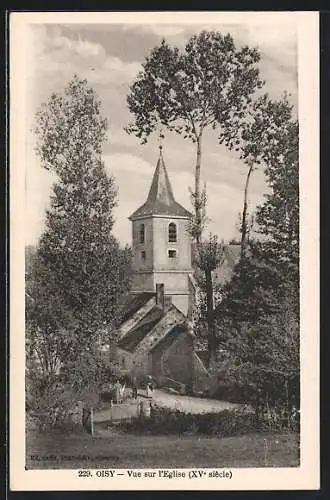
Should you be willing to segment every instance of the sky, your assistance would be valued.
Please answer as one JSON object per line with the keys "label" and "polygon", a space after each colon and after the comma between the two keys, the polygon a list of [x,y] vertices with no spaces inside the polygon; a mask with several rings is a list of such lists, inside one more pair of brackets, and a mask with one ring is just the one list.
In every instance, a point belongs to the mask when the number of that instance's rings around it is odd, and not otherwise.
{"label": "sky", "polygon": [[[26,244],[36,244],[44,228],[45,211],[49,206],[49,199],[54,179],[50,173],[41,168],[39,160],[34,152],[35,138],[32,132],[35,114],[41,104],[46,101],[52,92],[61,92],[75,73],[87,79],[89,84],[96,90],[102,101],[102,114],[109,119],[108,141],[104,146],[104,158],[106,170],[114,175],[118,189],[118,206],[115,210],[114,232],[121,244],[131,243],[131,228],[128,216],[146,200],[158,156],[158,137],[153,135],[146,145],[141,145],[136,137],[127,135],[123,128],[133,119],[125,102],[128,91],[148,53],[164,38],[171,44],[182,48],[192,34],[198,33],[203,29],[215,29],[225,34],[229,32],[233,37],[237,46],[247,44],[251,47],[258,47],[261,53],[260,72],[266,83],[263,90],[276,99],[285,91],[289,92],[293,104],[297,107],[297,47],[295,26],[291,24],[260,24],[256,25],[242,24],[203,25],[169,24],[41,24],[31,25],[30,34],[24,45],[28,71],[26,77],[26,135],[25,218]],[[237,235],[238,215],[242,208],[246,167],[235,152],[229,152],[225,146],[218,145],[216,133],[208,132],[203,142],[202,179],[206,184],[208,199],[208,217],[210,221],[206,230],[216,234],[226,241]],[[195,162],[195,145],[177,134],[164,131],[163,155],[176,200],[191,211],[188,186],[193,186],[193,170]],[[255,171],[251,179],[249,198],[249,208],[251,212],[262,202],[267,191],[264,174],[260,171]]]}

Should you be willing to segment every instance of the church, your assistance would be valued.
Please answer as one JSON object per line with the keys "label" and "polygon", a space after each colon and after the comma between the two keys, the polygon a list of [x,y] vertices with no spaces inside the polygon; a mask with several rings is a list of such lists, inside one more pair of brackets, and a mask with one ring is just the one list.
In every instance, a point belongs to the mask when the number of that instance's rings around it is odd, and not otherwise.
{"label": "church", "polygon": [[191,318],[194,296],[193,272],[191,258],[191,239],[188,229],[192,214],[176,201],[163,157],[161,145],[159,156],[146,202],[129,217],[132,224],[133,271],[131,291],[125,302],[125,309],[116,333],[117,342],[116,355],[121,373],[143,376],[151,375],[159,386],[185,387],[189,391],[198,389],[208,375],[207,371],[195,351],[195,339],[191,323]]}

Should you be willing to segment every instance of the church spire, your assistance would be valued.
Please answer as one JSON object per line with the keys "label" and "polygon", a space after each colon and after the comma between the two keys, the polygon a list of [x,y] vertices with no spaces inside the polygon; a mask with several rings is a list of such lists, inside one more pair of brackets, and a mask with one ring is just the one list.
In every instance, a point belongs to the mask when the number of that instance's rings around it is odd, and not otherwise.
{"label": "church spire", "polygon": [[143,217],[157,215],[162,216],[164,215],[176,217],[191,218],[192,214],[179,204],[175,200],[172,188],[167,171],[163,157],[163,147],[161,143],[159,145],[159,156],[147,199],[148,200],[129,217],[132,220]]}
{"label": "church spire", "polygon": [[165,205],[170,205],[175,202],[172,188],[165,165],[162,152],[163,147],[159,144],[159,156],[147,200],[147,202],[152,202],[156,203],[159,202]]}

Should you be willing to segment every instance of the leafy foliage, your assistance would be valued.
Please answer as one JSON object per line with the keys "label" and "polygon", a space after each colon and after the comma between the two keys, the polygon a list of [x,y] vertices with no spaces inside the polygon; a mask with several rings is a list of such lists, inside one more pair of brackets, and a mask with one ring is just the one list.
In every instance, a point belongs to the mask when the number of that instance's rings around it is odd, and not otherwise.
{"label": "leafy foliage", "polygon": [[259,77],[259,72],[255,65],[261,59],[257,49],[243,48],[237,49],[230,34],[224,35],[214,31],[203,31],[198,35],[192,36],[181,53],[177,47],[171,47],[163,40],[160,45],[152,50],[135,82],[127,99],[130,110],[135,115],[135,122],[126,127],[129,133],[133,133],[144,142],[160,123],[168,128],[196,142],[203,128],[216,125],[217,118],[221,123],[231,119],[236,114],[240,115],[250,96],[262,83]]}
{"label": "leafy foliage", "polygon": [[223,261],[224,253],[223,246],[223,242],[219,242],[218,236],[210,233],[209,238],[201,243],[199,247],[198,253],[196,257],[198,267],[203,271],[210,272],[216,269]]}
{"label": "leafy foliage", "polygon": [[[257,150],[252,147],[255,137],[250,143],[246,135],[246,155],[252,154],[265,163],[265,171],[271,191],[264,204],[257,209],[256,215],[259,231],[267,237],[262,241],[250,242],[249,248],[236,267],[233,279],[224,289],[223,301],[217,309],[218,340],[223,349],[222,376],[236,384],[249,388],[251,401],[253,401],[257,412],[266,406],[273,407],[279,404],[288,416],[291,408],[298,405],[299,399],[299,179],[298,156],[298,124],[292,120],[291,109],[286,102],[272,103],[264,100],[266,107],[265,116],[259,118],[260,145]],[[269,136],[265,126],[268,120],[273,127]],[[267,135],[262,136],[266,129]]]}
{"label": "leafy foliage", "polygon": [[232,279],[223,287],[223,298],[217,309],[217,315],[221,324],[221,330],[226,331],[230,325],[237,329],[241,323],[254,324],[262,320],[263,317],[270,316],[276,312],[281,298],[278,292],[281,282],[282,277],[276,268],[270,265],[263,257],[261,251],[260,244],[254,244],[250,249],[250,255],[240,259],[239,263],[236,265]]}
{"label": "leafy foliage", "polygon": [[162,435],[167,434],[190,435],[203,435],[225,437],[244,435],[260,431],[296,430],[299,420],[299,415],[291,413],[289,421],[282,418],[281,414],[276,414],[276,420],[265,414],[263,420],[257,420],[255,414],[247,407],[240,407],[229,410],[224,410],[218,413],[214,412],[198,414],[186,413],[182,411],[158,407],[153,405],[151,411],[151,418],[145,419],[136,418],[130,423],[122,423],[121,427],[130,432],[144,434]]}
{"label": "leafy foliage", "polygon": [[194,235],[198,243],[201,238],[202,228],[203,192],[200,185],[200,178],[203,131],[207,128],[217,129],[218,125],[225,126],[234,119],[241,119],[250,102],[250,96],[264,84],[260,79],[257,64],[261,58],[257,49],[247,47],[237,48],[230,34],[223,36],[219,31],[203,31],[189,39],[183,51],[171,46],[164,40],[152,50],[136,80],[131,87],[127,100],[129,108],[135,120],[127,126],[126,131],[135,134],[144,144],[151,133],[161,125],[196,143],[195,189],[193,203],[195,208]]}
{"label": "leafy foliage", "polygon": [[299,323],[295,310],[294,297],[287,292],[277,312],[267,319],[260,320],[254,323],[239,324],[239,330],[232,329],[228,330],[225,343],[226,347],[221,364],[219,375],[243,389],[250,403],[254,405],[257,414],[275,407],[285,408],[288,416],[293,407],[297,407],[299,400]]}
{"label": "leafy foliage", "polygon": [[114,221],[113,209],[116,205],[117,191],[113,177],[106,173],[102,157],[102,146],[106,138],[107,122],[101,115],[101,103],[94,90],[88,87],[87,81],[74,76],[62,93],[52,94],[36,115],[37,150],[43,167],[53,173],[56,179],[51,198],[50,209],[46,212],[45,230],[40,239],[38,247],[27,271],[26,282],[26,303],[27,347],[32,370],[41,371],[45,380],[51,380],[62,365],[70,375],[72,386],[77,394],[82,387],[98,384],[103,362],[99,358],[100,347],[108,341],[108,332],[115,320],[119,299],[128,290],[131,253],[129,247],[122,249],[112,233]]}
{"label": "leafy foliage", "polygon": [[[239,152],[240,157],[248,167],[244,193],[243,208],[240,227],[242,256],[245,253],[249,228],[248,199],[248,193],[250,178],[256,168],[263,166],[271,185],[271,170],[277,170],[283,162],[283,156],[290,154],[290,150],[295,149],[295,142],[294,135],[298,137],[293,130],[295,126],[292,117],[293,106],[289,103],[287,94],[283,95],[281,99],[275,101],[270,99],[267,93],[252,101],[244,115],[234,117],[226,122],[220,139],[220,143],[225,143],[229,149]],[[292,145],[289,144],[289,138],[293,140]]]}
{"label": "leafy foliage", "polygon": [[298,122],[290,122],[280,136],[272,154],[268,153],[266,172],[268,182],[271,188],[271,193],[266,196],[266,202],[257,211],[256,217],[259,228],[259,232],[266,236],[264,248],[270,258],[280,266],[285,274],[298,285],[299,271],[299,159]]}
{"label": "leafy foliage", "polygon": [[212,278],[212,272],[223,262],[224,254],[223,243],[219,243],[217,235],[209,234],[209,240],[201,242],[198,246],[198,250],[196,258],[196,263],[199,268],[204,274],[203,286],[203,292],[205,293],[206,311],[206,319],[208,334],[208,365],[210,366],[216,359],[216,339],[214,315],[214,290]]}
{"label": "leafy foliage", "polygon": [[[128,271],[130,259],[130,252],[128,248],[122,250],[112,234],[113,222],[113,209],[116,204],[116,189],[113,177],[106,174],[101,155],[103,143],[106,137],[107,121],[101,117],[100,110],[101,103],[93,90],[88,87],[86,80],[80,80],[75,76],[62,94],[53,94],[37,115],[37,123],[36,132],[38,140],[37,148],[43,167],[54,172],[56,179],[51,200],[51,207],[46,216],[46,229],[41,238],[38,250],[38,274],[41,281],[44,273],[43,285],[48,287],[47,296],[53,296],[59,303],[51,317],[61,318],[61,326],[67,330],[80,330],[79,343],[83,342],[83,332],[89,335],[98,330],[101,325],[109,325],[115,314],[118,299],[128,286]],[[50,276],[49,284],[46,283],[48,272]],[[60,309],[67,314],[58,314]],[[38,316],[42,315],[42,311],[38,310]]]}

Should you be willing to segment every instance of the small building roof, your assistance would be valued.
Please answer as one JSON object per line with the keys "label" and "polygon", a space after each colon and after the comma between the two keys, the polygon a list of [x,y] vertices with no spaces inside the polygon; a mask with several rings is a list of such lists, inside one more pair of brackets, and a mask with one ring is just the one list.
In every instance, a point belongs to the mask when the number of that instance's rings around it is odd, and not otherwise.
{"label": "small building roof", "polygon": [[147,201],[132,214],[129,218],[130,220],[155,215],[174,217],[180,217],[191,218],[193,215],[175,200],[172,188],[165,165],[162,153],[162,149],[160,146],[160,153],[157,164],[152,181],[148,196]]}
{"label": "small building roof", "polygon": [[128,293],[122,300],[120,305],[120,309],[121,313],[119,315],[119,320],[117,326],[121,325],[129,319],[152,298],[156,295],[151,292],[143,292],[136,294]]}
{"label": "small building roof", "polygon": [[137,325],[128,332],[118,343],[118,347],[128,351],[133,352],[136,347],[160,320],[164,313],[163,309],[157,306],[154,306],[137,324]]}

